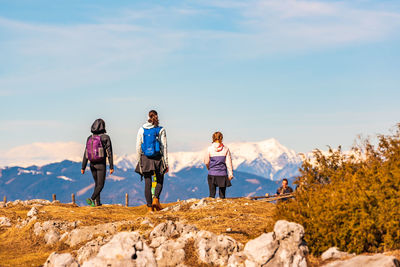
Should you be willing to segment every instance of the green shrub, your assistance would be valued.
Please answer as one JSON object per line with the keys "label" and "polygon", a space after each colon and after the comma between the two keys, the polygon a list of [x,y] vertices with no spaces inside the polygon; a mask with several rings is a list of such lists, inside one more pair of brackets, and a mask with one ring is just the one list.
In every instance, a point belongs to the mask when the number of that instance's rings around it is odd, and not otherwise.
{"label": "green shrub", "polygon": [[312,253],[318,255],[330,247],[335,246],[345,251],[358,253],[367,252],[379,252],[400,248],[400,123],[393,135],[379,135],[377,145],[372,145],[368,139],[364,141],[348,153],[343,153],[340,147],[336,150],[329,149],[327,154],[316,149],[312,158],[304,162],[301,168],[301,174],[296,181],[297,187],[295,200],[281,203],[277,207],[276,219],[285,219],[297,222],[304,226],[306,233],[305,239]]}

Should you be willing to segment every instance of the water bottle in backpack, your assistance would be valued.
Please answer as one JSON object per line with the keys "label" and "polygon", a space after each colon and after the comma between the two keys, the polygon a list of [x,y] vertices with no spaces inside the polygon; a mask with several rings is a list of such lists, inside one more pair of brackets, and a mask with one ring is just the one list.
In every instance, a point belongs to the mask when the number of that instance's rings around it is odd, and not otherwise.
{"label": "water bottle in backpack", "polygon": [[159,136],[159,134],[162,128],[160,127],[153,127],[155,128],[147,129],[144,128],[143,138],[143,142],[141,146],[143,154],[148,157],[152,157],[157,156],[161,154]]}
{"label": "water bottle in backpack", "polygon": [[86,155],[90,162],[94,163],[98,163],[103,161],[105,157],[104,153],[104,149],[101,140],[101,136],[99,135],[92,135],[88,140],[86,146]]}

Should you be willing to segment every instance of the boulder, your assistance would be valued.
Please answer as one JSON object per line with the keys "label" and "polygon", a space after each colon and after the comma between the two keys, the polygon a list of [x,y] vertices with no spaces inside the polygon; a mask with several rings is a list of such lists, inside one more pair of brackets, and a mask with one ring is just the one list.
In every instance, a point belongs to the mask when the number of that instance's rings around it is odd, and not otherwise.
{"label": "boulder", "polygon": [[59,221],[50,220],[42,223],[38,222],[34,224],[34,226],[33,230],[35,235],[39,235],[44,234],[51,230],[62,232],[77,228],[80,222],[78,221],[71,222]]}
{"label": "boulder", "polygon": [[304,229],[301,225],[294,223],[281,220],[276,222],[274,228],[274,232],[264,234],[257,238],[248,242],[245,247],[244,252],[246,254],[247,258],[245,262],[246,267],[255,266],[277,267],[281,266],[294,267],[306,267],[307,265],[306,257],[308,253],[308,249],[304,241]]}
{"label": "boulder", "polygon": [[32,207],[30,211],[27,213],[27,217],[32,217],[38,214],[38,209],[36,207]]}
{"label": "boulder", "polygon": [[44,267],[79,267],[79,265],[78,263],[70,253],[66,253],[60,254],[56,252],[53,252],[48,258],[43,266]]}
{"label": "boulder", "polygon": [[332,259],[340,259],[355,256],[355,254],[351,254],[346,252],[338,251],[340,250],[336,247],[331,247],[323,253],[322,252],[321,259],[324,261]]}
{"label": "boulder", "polygon": [[400,263],[396,258],[392,256],[388,256],[381,254],[377,254],[373,255],[364,255],[356,256],[350,259],[331,262],[322,266],[327,267],[378,267],[376,266],[383,267],[399,267]]}
{"label": "boulder", "polygon": [[268,233],[265,233],[255,239],[249,241],[245,246],[244,251],[248,258],[252,261],[256,263],[261,265],[266,263],[272,258],[273,258],[276,252],[279,247],[279,243],[275,236],[276,235],[272,232]]}
{"label": "boulder", "polygon": [[109,266],[118,267],[141,266],[146,267],[157,266],[157,264],[152,249],[148,247],[138,232],[120,232],[112,237],[110,241],[101,247],[97,256],[83,263],[82,267],[98,267]]}
{"label": "boulder", "polygon": [[177,266],[183,265],[183,263],[185,259],[185,253],[184,248],[186,244],[185,240],[180,240],[178,239],[177,241],[171,240],[169,240],[160,245],[156,250],[155,255],[158,267],[162,267]]}
{"label": "boulder", "polygon": [[77,251],[77,259],[80,264],[84,263],[83,262],[88,260],[98,254],[99,251],[101,247],[102,246],[111,240],[111,237],[104,237],[100,236],[95,239],[87,243],[83,246]]}
{"label": "boulder", "polygon": [[48,205],[52,203],[48,200],[42,199],[33,199],[31,200],[27,200],[22,203],[25,205]]}
{"label": "boulder", "polygon": [[247,259],[247,255],[242,251],[240,252],[236,252],[232,254],[229,258],[228,262],[227,267],[244,267],[246,266],[245,263]]}
{"label": "boulder", "polygon": [[158,247],[166,241],[171,238],[177,238],[181,236],[181,235],[185,235],[191,233],[197,232],[199,230],[194,226],[188,225],[177,222],[169,221],[167,221],[156,226],[151,232],[149,236],[151,242],[150,246],[154,248]]}
{"label": "boulder", "polygon": [[199,201],[200,202],[195,203],[190,206],[190,209],[198,209],[207,207],[210,202],[214,200],[211,198],[204,198]]}
{"label": "boulder", "polygon": [[45,241],[47,245],[53,245],[59,241],[60,239],[60,234],[57,230],[53,229],[52,229],[45,233],[44,238]]}
{"label": "boulder", "polygon": [[190,198],[192,199],[183,200],[179,201],[178,199],[178,203],[174,205],[167,207],[162,210],[163,212],[168,211],[180,211],[185,204],[187,204],[195,202],[199,200],[200,199]]}
{"label": "boulder", "polygon": [[0,217],[0,227],[11,227],[12,225],[10,219],[7,217]]}
{"label": "boulder", "polygon": [[148,225],[150,227],[154,227],[154,226],[153,222],[152,224],[150,220],[146,218],[147,219],[145,219],[139,224],[144,225]]}
{"label": "boulder", "polygon": [[207,231],[199,231],[196,235],[195,242],[195,246],[197,250],[200,260],[208,264],[220,265],[225,266],[228,264],[229,257],[234,253],[239,251],[242,245],[232,238],[228,236],[222,235],[217,235]]}
{"label": "boulder", "polygon": [[118,227],[125,223],[123,222],[118,222],[114,223],[109,223],[92,226],[86,226],[75,229],[71,231],[69,235],[65,241],[65,243],[72,247],[73,247],[79,244],[90,240],[94,238],[95,236],[100,235],[112,235],[116,233],[117,233]]}

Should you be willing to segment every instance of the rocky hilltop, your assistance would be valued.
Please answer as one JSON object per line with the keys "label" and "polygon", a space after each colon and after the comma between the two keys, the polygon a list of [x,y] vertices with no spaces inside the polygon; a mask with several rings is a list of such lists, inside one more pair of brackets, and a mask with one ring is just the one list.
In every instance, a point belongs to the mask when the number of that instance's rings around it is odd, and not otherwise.
{"label": "rocky hilltop", "polygon": [[135,266],[319,266],[400,266],[394,257],[381,254],[356,256],[332,248],[322,255],[322,259],[316,260],[309,257],[307,245],[304,240],[304,227],[298,224],[282,220],[274,221],[273,215],[274,205],[269,203],[244,199],[232,200],[207,199],[192,199],[170,204],[160,212],[146,213],[144,206],[128,208],[116,205],[105,205],[97,208],[83,207],[44,200],[17,201],[9,202],[0,209],[0,266],[7,266]]}

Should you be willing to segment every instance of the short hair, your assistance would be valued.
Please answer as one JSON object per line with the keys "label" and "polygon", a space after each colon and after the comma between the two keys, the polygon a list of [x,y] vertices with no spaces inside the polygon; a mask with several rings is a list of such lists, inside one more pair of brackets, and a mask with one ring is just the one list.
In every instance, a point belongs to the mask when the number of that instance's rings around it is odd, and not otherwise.
{"label": "short hair", "polygon": [[282,182],[285,181],[288,183],[288,179],[284,178],[282,181]]}

